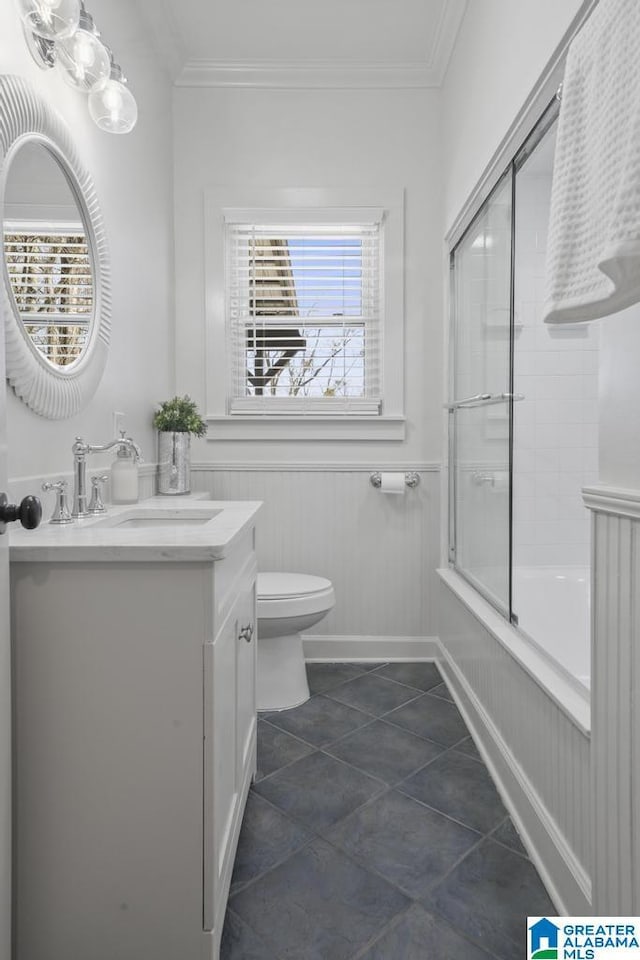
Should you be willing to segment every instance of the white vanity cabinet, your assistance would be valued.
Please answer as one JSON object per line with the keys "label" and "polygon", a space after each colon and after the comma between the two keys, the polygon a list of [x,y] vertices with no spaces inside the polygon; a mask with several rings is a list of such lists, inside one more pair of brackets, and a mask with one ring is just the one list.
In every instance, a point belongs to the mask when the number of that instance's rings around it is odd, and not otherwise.
{"label": "white vanity cabinet", "polygon": [[60,553],[61,559],[35,559],[38,549],[12,557],[12,604],[15,728],[15,854],[16,960],[216,960],[244,804],[256,765],[255,665],[256,662],[254,525],[250,520],[215,559],[174,559],[166,545],[155,559],[126,560],[126,548],[101,561],[95,551],[83,562],[78,552]]}

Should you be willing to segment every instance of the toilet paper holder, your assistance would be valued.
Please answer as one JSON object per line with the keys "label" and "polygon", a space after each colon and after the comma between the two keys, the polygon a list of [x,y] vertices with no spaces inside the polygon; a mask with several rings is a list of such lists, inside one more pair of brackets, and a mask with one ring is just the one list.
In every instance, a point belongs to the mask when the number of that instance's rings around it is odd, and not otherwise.
{"label": "toilet paper holder", "polygon": [[[420,476],[416,471],[405,472],[405,484],[410,488],[416,488],[420,482]],[[377,489],[381,487],[382,479],[381,472],[377,471],[370,474],[369,480],[372,486]]]}

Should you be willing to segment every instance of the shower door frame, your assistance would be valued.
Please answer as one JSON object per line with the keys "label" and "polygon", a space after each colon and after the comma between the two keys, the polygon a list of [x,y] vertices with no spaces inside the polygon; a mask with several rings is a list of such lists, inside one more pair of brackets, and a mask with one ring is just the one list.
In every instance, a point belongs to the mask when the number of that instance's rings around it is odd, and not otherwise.
{"label": "shower door frame", "polygon": [[477,197],[477,202],[465,218],[449,248],[449,385],[455,387],[455,371],[458,316],[456,310],[455,281],[455,253],[479,219],[488,209],[492,200],[503,186],[506,178],[511,178],[510,260],[508,392],[508,468],[508,583],[507,606],[502,605],[476,578],[457,563],[457,527],[456,518],[457,496],[456,429],[455,407],[452,400],[445,405],[448,409],[448,564],[507,620],[518,627],[518,618],[513,608],[513,471],[514,449],[514,368],[515,346],[515,270],[516,248],[516,202],[517,174],[557,120],[560,108],[561,90],[560,86],[502,170],[494,170],[493,184],[486,195]]}

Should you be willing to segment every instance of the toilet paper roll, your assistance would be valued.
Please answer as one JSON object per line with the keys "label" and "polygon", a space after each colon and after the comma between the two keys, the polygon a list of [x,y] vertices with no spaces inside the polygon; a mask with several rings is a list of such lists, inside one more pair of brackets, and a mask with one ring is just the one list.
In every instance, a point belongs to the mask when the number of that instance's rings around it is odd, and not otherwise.
{"label": "toilet paper roll", "polygon": [[383,472],[381,475],[381,484],[380,489],[383,493],[395,495],[404,495],[406,491],[405,477],[404,473],[387,473]]}

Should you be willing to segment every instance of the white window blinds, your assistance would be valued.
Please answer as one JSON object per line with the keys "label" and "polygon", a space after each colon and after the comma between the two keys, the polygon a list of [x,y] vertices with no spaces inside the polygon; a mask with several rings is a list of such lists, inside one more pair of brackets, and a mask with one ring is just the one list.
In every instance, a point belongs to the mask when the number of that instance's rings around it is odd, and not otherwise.
{"label": "white window blinds", "polygon": [[231,364],[231,414],[345,414],[378,415],[381,407],[381,223],[266,223],[226,222],[226,305]]}
{"label": "white window blinds", "polygon": [[40,353],[57,366],[69,365],[80,356],[86,344],[93,312],[93,282],[91,264],[84,229],[73,225],[54,232],[47,226],[41,227],[13,222],[5,225],[4,234],[5,262],[15,304],[31,342]]}

